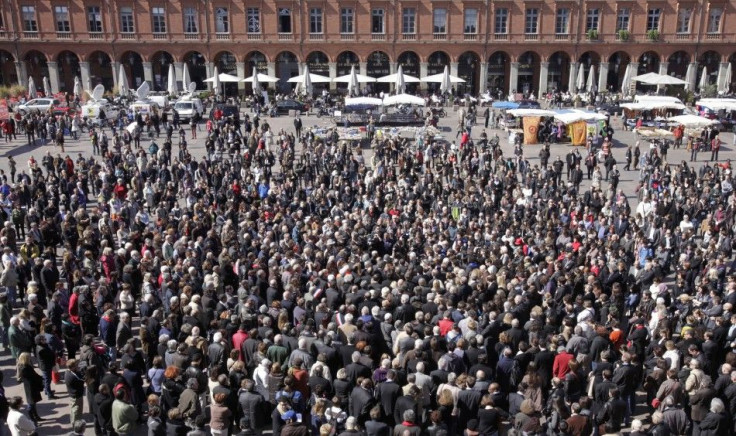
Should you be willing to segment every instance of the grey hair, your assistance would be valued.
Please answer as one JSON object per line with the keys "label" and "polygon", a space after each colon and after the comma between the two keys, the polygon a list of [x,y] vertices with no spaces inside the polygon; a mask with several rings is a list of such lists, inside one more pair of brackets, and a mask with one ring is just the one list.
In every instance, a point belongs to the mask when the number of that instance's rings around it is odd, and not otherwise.
{"label": "grey hair", "polygon": [[403,417],[405,421],[412,422],[415,420],[415,413],[412,409],[408,409],[403,413]]}
{"label": "grey hair", "polygon": [[710,407],[710,411],[713,413],[719,414],[723,412],[725,410],[725,406],[722,400],[721,399],[716,397],[711,400]]}
{"label": "grey hair", "polygon": [[177,349],[178,343],[176,340],[172,339],[167,342],[167,349],[170,351],[174,351]]}

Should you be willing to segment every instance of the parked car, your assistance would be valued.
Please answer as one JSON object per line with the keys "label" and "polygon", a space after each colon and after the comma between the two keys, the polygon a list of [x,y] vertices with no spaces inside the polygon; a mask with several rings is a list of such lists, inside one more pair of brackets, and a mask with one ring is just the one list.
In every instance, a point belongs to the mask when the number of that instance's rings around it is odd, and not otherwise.
{"label": "parked car", "polygon": [[161,108],[165,110],[169,107],[169,102],[168,93],[159,92],[157,93],[149,93],[147,97],[150,100],[154,102]]}
{"label": "parked car", "polygon": [[521,109],[541,109],[541,106],[539,102],[534,100],[523,100],[518,102],[519,104],[518,108]]}
{"label": "parked car", "polygon": [[62,105],[58,99],[46,98],[37,98],[28,101],[25,103],[20,104],[16,107],[16,111],[22,114],[28,113],[32,111],[37,110],[41,112],[48,112],[51,107],[56,107]]}
{"label": "parked car", "polygon": [[600,113],[605,113],[609,115],[621,115],[623,112],[623,108],[620,107],[619,103],[602,103],[597,106],[595,110]]}
{"label": "parked car", "polygon": [[282,114],[288,114],[290,110],[293,110],[301,112],[306,112],[309,110],[309,106],[302,102],[295,100],[291,99],[276,101],[276,107],[277,113]]}
{"label": "parked car", "polygon": [[190,99],[178,100],[174,105],[174,109],[179,113],[180,120],[185,121],[183,120],[189,121],[193,116],[196,119],[200,119],[204,111],[203,104],[199,98],[188,98]]}

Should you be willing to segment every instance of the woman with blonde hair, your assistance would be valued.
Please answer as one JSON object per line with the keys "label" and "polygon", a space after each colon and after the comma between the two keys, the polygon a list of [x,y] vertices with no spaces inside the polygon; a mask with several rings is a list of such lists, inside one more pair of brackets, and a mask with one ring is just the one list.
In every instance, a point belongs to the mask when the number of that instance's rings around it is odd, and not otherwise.
{"label": "woman with blonde hair", "polygon": [[42,377],[36,372],[31,360],[31,354],[28,352],[22,352],[18,358],[16,375],[18,381],[23,383],[26,400],[29,406],[29,417],[35,422],[42,420],[38,414],[36,408],[36,403],[42,400],[41,393],[44,387]]}

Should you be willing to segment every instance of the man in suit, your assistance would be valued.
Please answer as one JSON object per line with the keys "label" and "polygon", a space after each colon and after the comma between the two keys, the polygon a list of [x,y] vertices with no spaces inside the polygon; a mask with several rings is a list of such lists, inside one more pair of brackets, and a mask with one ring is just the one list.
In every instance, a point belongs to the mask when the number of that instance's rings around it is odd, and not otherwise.
{"label": "man in suit", "polygon": [[372,393],[373,387],[373,382],[368,378],[363,378],[358,386],[354,387],[351,393],[350,400],[350,416],[357,417],[361,426],[368,420],[370,411],[376,403]]}
{"label": "man in suit", "polygon": [[537,373],[542,380],[544,388],[548,388],[551,381],[555,357],[555,353],[548,349],[549,345],[541,343],[540,346],[540,350],[535,354],[534,361],[537,368]]}
{"label": "man in suit", "polygon": [[361,357],[361,352],[355,351],[352,355],[352,363],[346,366],[345,368],[347,375],[347,379],[351,384],[355,385],[359,377],[367,378],[370,379],[371,375],[370,369],[359,362]]}
{"label": "man in suit", "polygon": [[475,376],[467,376],[465,388],[458,393],[457,406],[460,412],[458,419],[458,428],[465,428],[468,422],[471,419],[477,416],[477,411],[479,407],[483,392],[473,389],[476,382]]}
{"label": "man in suit", "polygon": [[420,408],[418,401],[420,397],[420,392],[417,386],[412,387],[407,395],[403,395],[397,399],[393,411],[393,418],[395,422],[400,423],[402,422],[404,414],[407,410],[412,410],[415,417],[422,417]]}
{"label": "man in suit", "polygon": [[265,424],[264,419],[262,418],[266,403],[264,397],[260,394],[254,391],[255,384],[252,380],[246,379],[241,383],[241,388],[238,394],[239,410],[243,411],[243,418],[247,420],[247,428],[254,432],[257,432],[259,428]]}
{"label": "man in suit", "polygon": [[386,380],[378,385],[376,389],[376,397],[380,404],[383,414],[384,421],[389,425],[392,426],[396,424],[393,420],[393,407],[399,397],[402,393],[401,387],[395,382],[396,373],[393,369],[389,369],[386,374]]}
{"label": "man in suit", "polygon": [[364,427],[366,436],[391,436],[391,428],[385,423],[381,421],[381,407],[377,406],[372,408],[370,412],[370,420],[365,422]]}
{"label": "man in suit", "polygon": [[599,383],[595,383],[593,391],[593,402],[592,411],[595,415],[609,399],[609,390],[617,386],[612,381],[612,370],[604,370],[602,373],[603,380]]}
{"label": "man in suit", "polygon": [[571,416],[567,419],[568,431],[571,436],[586,436],[592,434],[593,426],[590,417],[586,416],[580,414],[581,408],[579,403],[573,403],[571,406]]}

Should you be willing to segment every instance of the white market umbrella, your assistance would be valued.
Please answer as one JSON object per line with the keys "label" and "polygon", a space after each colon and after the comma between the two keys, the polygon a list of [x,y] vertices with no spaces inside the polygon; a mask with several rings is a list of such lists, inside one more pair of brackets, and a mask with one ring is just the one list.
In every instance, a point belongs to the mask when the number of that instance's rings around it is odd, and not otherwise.
{"label": "white market umbrella", "polygon": [[383,99],[383,104],[387,106],[390,105],[398,105],[403,104],[425,106],[425,101],[423,98],[408,94],[396,94],[398,95],[388,96]]}
{"label": "white market umbrella", "polygon": [[593,92],[595,77],[595,69],[591,64],[588,76],[586,85],[586,89],[587,91],[592,93]]}
{"label": "white market umbrella", "polygon": [[73,91],[75,95],[76,96],[77,96],[81,99],[83,93],[83,89],[81,83],[81,81],[78,76],[75,76],[74,80],[74,84]]}
{"label": "white market umbrella", "polygon": [[127,75],[124,67],[121,63],[119,70],[118,83],[118,91],[119,95],[123,96],[127,96],[129,92],[128,81]]}
{"label": "white market umbrella", "polygon": [[279,79],[262,73],[258,73],[246,78],[241,81],[250,83],[256,81],[260,84],[261,83],[274,83],[279,81]]}
{"label": "white market umbrella", "polygon": [[576,80],[576,87],[578,92],[583,89],[585,88],[585,79],[584,68],[582,64],[583,63],[581,63],[578,70]]}
{"label": "white market umbrella", "polygon": [[[377,79],[373,77],[368,76],[357,73],[357,69],[355,75],[359,83],[372,83],[377,81]],[[338,83],[350,83],[351,77],[353,77],[352,71],[353,73],[354,65],[351,69],[351,73],[346,75],[336,77],[331,81]]]}
{"label": "white market umbrella", "polygon": [[463,83],[466,81],[459,77],[453,76],[449,74],[449,70],[448,66],[445,66],[443,73],[427,76],[421,79],[422,82],[436,83],[440,83],[440,90],[444,93],[450,90],[451,86],[451,83]]}
{"label": "white market umbrella", "polygon": [[288,83],[296,83],[299,90],[306,93],[311,93],[312,83],[328,83],[332,80],[328,77],[316,74],[310,73],[307,66],[305,64],[304,74],[292,77],[286,81]]}
{"label": "white market umbrella", "polygon": [[687,128],[692,128],[694,129],[707,127],[718,123],[718,121],[713,119],[709,119],[704,117],[689,114],[685,115],[674,116],[667,119],[669,121],[675,123],[680,124]]}
{"label": "white market umbrella", "polygon": [[661,74],[655,73],[648,73],[636,77],[633,79],[645,84],[652,85],[685,85],[687,82],[684,80],[668,75]]}
{"label": "white market umbrella", "polygon": [[188,65],[185,61],[182,67],[182,89],[186,91],[188,86],[191,81],[190,76]]}
{"label": "white market umbrella", "polygon": [[732,66],[731,62],[729,62],[726,70],[724,79],[720,90],[719,88],[719,92],[726,93],[728,93],[729,90],[731,85],[732,77]]}
{"label": "white market umbrella", "polygon": [[43,79],[43,83],[44,93],[46,97],[48,97],[52,96],[52,92],[49,79],[48,77],[44,77]]}
{"label": "white market umbrella", "polygon": [[215,67],[215,74],[211,77],[203,81],[208,82],[215,84],[216,82],[218,85],[224,83],[237,83],[242,81],[239,77],[230,74],[224,73],[217,73],[217,67]]}
{"label": "white market umbrella", "polygon": [[348,91],[348,95],[356,95],[359,90],[359,82],[357,77],[357,73],[355,69],[355,68],[354,64],[351,68],[350,75],[350,80],[347,87]]}
{"label": "white market umbrella", "polygon": [[383,105],[383,100],[378,98],[370,97],[357,97],[353,98],[345,98],[344,104],[346,107],[353,106],[367,105],[374,106],[379,106]]}
{"label": "white market umbrella", "polygon": [[699,85],[699,91],[701,94],[706,91],[705,90],[705,89],[708,85],[708,78],[707,67],[704,67],[700,78]]}
{"label": "white market umbrella", "polygon": [[399,64],[397,73],[396,78],[395,86],[397,94],[402,94],[404,93],[406,88],[406,84],[404,80],[403,67]]}
{"label": "white market umbrella", "polygon": [[624,76],[622,83],[622,94],[624,95],[628,95],[630,91],[631,78],[632,72],[631,64],[628,64],[625,71]]}
{"label": "white market umbrella", "polygon": [[254,94],[258,94],[260,91],[260,83],[256,67],[253,67],[252,84],[253,95]]}
{"label": "white market umbrella", "polygon": [[218,71],[218,67],[216,65],[214,68],[214,74],[212,78],[209,78],[204,81],[207,81],[212,80],[212,82],[215,92],[216,96],[220,94],[220,83]]}
{"label": "white market umbrella", "polygon": [[302,80],[298,83],[301,89],[304,94],[311,95],[312,93],[312,83],[308,67],[305,63]]}
{"label": "white market umbrella", "polygon": [[693,83],[694,83],[695,79],[696,69],[689,66],[688,67],[685,78],[686,85],[686,90],[690,91],[694,91],[694,89],[691,89]]}
{"label": "white market umbrella", "polygon": [[35,82],[32,76],[29,76],[28,81],[28,91],[29,99],[32,99],[37,97],[37,91],[36,87]]}
{"label": "white market umbrella", "polygon": [[647,73],[633,77],[632,80],[643,83],[647,84],[651,84],[651,82],[657,80],[660,76],[660,74],[653,72],[649,72],[651,73]]}
{"label": "white market umbrella", "polygon": [[399,69],[396,73],[381,77],[376,80],[376,82],[383,83],[392,83],[396,84],[398,79],[399,73],[401,73],[402,79],[404,83],[417,83],[421,81],[419,78],[405,74],[403,74],[403,70],[400,66]]}
{"label": "white market umbrella", "polygon": [[177,94],[178,91],[177,86],[175,68],[173,64],[170,64],[168,74],[167,92],[170,94]]}

